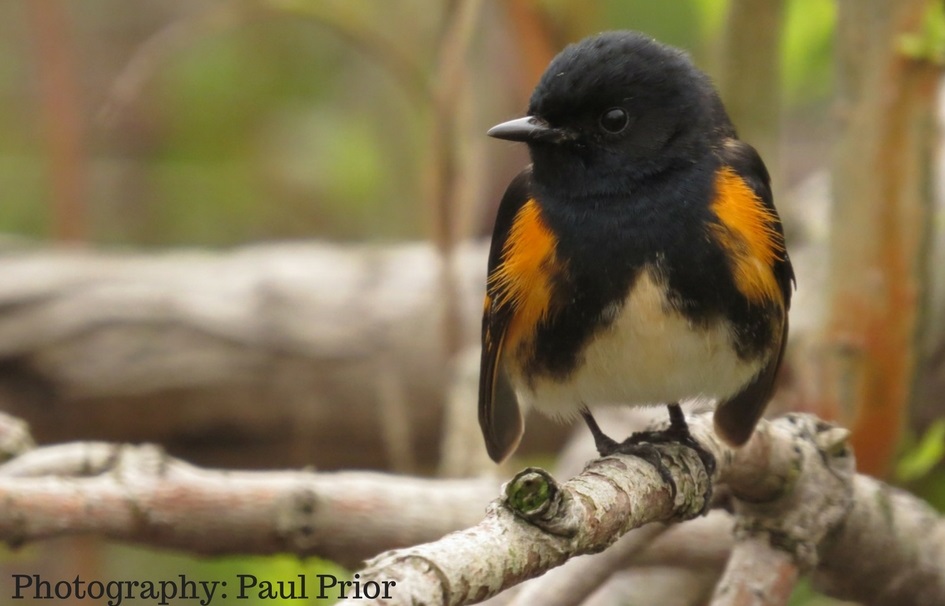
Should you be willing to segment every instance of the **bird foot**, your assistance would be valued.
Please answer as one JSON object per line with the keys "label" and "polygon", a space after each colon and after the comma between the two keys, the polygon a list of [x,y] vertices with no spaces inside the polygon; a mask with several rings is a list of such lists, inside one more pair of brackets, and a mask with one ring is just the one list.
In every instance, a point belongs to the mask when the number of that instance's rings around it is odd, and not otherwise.
{"label": "bird foot", "polygon": [[[595,444],[601,457],[617,454],[636,456],[650,463],[658,472],[662,480],[671,487],[671,494],[674,499],[677,493],[677,486],[669,470],[663,462],[657,444],[680,444],[694,450],[702,463],[707,475],[711,480],[716,468],[716,461],[714,456],[692,437],[679,405],[669,405],[670,413],[670,426],[662,430],[651,430],[636,432],[620,443],[605,435],[589,411],[585,409],[581,413],[595,440]],[[712,495],[712,484],[710,480],[700,515],[707,512]]]}

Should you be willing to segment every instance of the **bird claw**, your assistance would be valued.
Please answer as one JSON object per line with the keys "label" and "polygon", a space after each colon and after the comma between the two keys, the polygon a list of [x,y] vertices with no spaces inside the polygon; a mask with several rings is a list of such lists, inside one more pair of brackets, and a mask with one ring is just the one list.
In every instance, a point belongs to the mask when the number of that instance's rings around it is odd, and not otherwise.
{"label": "bird claw", "polygon": [[663,462],[660,452],[656,445],[661,444],[679,444],[694,450],[702,463],[709,480],[699,516],[708,512],[713,490],[711,479],[716,471],[716,461],[714,456],[692,437],[681,410],[677,405],[670,405],[670,427],[662,430],[652,430],[636,432],[622,442],[617,442],[602,432],[590,412],[585,409],[582,414],[595,440],[595,444],[601,457],[617,454],[621,454],[639,457],[652,465],[658,472],[662,480],[670,486],[672,498],[676,498],[677,486],[670,471]]}

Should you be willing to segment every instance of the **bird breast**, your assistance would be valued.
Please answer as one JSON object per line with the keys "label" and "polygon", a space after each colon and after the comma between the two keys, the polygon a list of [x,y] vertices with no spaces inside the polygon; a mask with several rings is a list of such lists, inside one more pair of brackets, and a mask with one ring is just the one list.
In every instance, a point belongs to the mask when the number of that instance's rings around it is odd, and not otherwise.
{"label": "bird breast", "polygon": [[565,377],[535,376],[525,380],[512,374],[521,403],[554,417],[571,417],[583,406],[665,404],[692,398],[721,399],[737,394],[763,367],[765,359],[747,360],[740,358],[735,349],[735,340],[730,322],[721,317],[704,322],[693,322],[672,306],[667,297],[665,284],[652,267],[641,272],[624,303],[605,310],[614,319],[590,338],[572,372]]}

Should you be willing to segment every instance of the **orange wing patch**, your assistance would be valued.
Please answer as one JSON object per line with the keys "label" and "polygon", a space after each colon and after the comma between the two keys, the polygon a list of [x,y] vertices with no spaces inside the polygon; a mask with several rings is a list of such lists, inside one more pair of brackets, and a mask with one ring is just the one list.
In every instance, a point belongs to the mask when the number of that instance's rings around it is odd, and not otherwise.
{"label": "orange wing patch", "polygon": [[731,256],[736,286],[751,302],[780,301],[780,290],[772,268],[775,260],[783,257],[785,249],[782,237],[773,226],[779,221],[773,211],[767,208],[747,183],[731,167],[723,167],[717,174],[715,186],[716,194],[712,207],[721,224],[712,226],[716,239]]}
{"label": "orange wing patch", "polygon": [[531,198],[521,208],[516,215],[503,249],[502,261],[489,277],[489,289],[494,295],[494,304],[501,306],[511,306],[513,312],[503,340],[508,352],[514,352],[526,335],[549,313],[552,294],[552,276],[559,266],[556,257],[557,239],[542,219],[539,204]]}

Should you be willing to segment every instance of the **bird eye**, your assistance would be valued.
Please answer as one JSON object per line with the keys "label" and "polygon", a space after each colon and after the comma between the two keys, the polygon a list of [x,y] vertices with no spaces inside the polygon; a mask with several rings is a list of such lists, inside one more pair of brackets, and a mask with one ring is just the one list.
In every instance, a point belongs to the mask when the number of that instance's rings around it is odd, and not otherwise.
{"label": "bird eye", "polygon": [[599,120],[601,128],[610,133],[615,134],[624,130],[629,123],[629,117],[627,113],[624,109],[617,107],[606,110],[601,116]]}

